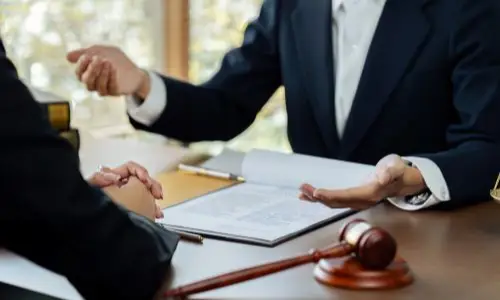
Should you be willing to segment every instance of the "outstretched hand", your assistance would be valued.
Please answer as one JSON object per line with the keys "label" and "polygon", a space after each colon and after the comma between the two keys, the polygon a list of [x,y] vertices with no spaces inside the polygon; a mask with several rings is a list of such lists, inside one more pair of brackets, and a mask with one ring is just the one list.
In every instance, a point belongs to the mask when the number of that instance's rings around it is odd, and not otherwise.
{"label": "outstretched hand", "polygon": [[407,196],[416,194],[425,190],[426,186],[422,175],[418,169],[407,165],[400,156],[392,154],[387,156],[380,160],[376,166],[375,171],[369,179],[367,183],[359,186],[350,188],[333,190],[321,187],[319,188],[306,183],[301,186],[299,198],[306,201],[319,202],[331,208],[350,208],[359,210],[368,208],[374,205],[381,200],[391,197]]}
{"label": "outstretched hand", "polygon": [[95,45],[90,47],[73,50],[67,54],[67,60],[76,66],[75,72],[78,79],[84,84],[89,91],[96,91],[102,96],[137,95],[144,99],[149,92],[149,78],[148,73],[139,68],[121,49],[111,46],[99,45]]}

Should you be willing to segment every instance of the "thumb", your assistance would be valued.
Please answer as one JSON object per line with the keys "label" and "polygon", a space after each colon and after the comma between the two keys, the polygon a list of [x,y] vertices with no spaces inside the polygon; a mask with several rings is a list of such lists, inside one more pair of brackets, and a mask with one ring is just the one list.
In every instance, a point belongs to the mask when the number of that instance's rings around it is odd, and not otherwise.
{"label": "thumb", "polygon": [[400,157],[395,155],[392,155],[387,157],[377,165],[376,170],[376,174],[377,182],[381,185],[386,185],[396,180],[404,175],[405,167],[406,166],[404,162]]}
{"label": "thumb", "polygon": [[76,63],[82,55],[83,55],[87,52],[87,48],[80,48],[82,49],[78,49],[68,52],[66,57],[69,62],[72,63]]}

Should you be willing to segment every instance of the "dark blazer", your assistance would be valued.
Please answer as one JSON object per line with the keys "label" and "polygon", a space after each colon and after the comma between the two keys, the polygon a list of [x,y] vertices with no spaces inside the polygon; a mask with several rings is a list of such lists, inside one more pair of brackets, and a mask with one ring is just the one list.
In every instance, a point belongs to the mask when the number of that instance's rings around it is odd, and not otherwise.
{"label": "dark blazer", "polygon": [[[204,140],[228,140],[239,134],[251,124],[257,113],[280,85],[285,86],[289,139],[294,152],[365,163],[374,164],[385,155],[395,153],[403,156],[414,155],[430,158],[440,167],[447,183],[454,204],[464,204],[486,199],[500,169],[500,36],[500,2],[496,0],[388,0],[375,33],[343,137],[339,140],[335,122],[331,0],[269,0],[264,2],[259,17],[248,26],[241,46],[227,53],[220,69],[211,80],[199,87],[164,77],[167,88],[167,108],[161,117],[148,130],[188,142]],[[145,127],[133,122],[139,128]]]}
{"label": "dark blazer", "polygon": [[3,45],[0,39],[0,171],[0,247],[9,249],[49,269],[66,276],[79,291],[85,299],[152,299],[165,279],[170,263],[178,242],[178,237],[144,218],[124,210],[116,205],[100,190],[90,187],[80,174],[78,156],[70,144],[56,135],[47,121],[43,119],[39,105],[35,102],[27,88],[18,79],[15,68],[6,56]]}

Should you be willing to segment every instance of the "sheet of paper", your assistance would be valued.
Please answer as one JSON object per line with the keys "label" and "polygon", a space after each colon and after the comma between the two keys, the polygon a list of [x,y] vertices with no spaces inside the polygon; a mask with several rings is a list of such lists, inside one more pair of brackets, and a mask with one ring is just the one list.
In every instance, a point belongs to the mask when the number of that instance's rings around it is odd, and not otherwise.
{"label": "sheet of paper", "polygon": [[237,175],[241,176],[242,174],[241,167],[242,169],[242,163],[245,157],[245,153],[228,149],[224,149],[220,154],[210,159],[201,165],[204,168],[216,170],[226,172]]}
{"label": "sheet of paper", "polygon": [[65,277],[41,267],[24,258],[6,250],[0,248],[0,282],[8,284],[28,290],[54,297],[67,300],[84,300],[78,292]]}
{"label": "sheet of paper", "polygon": [[272,241],[301,230],[317,223],[346,211],[346,209],[330,209],[320,204],[299,201],[296,190],[249,183],[239,185],[206,195],[191,201],[164,210],[164,218],[158,222],[181,228],[193,228],[207,232],[222,232],[228,234]]}
{"label": "sheet of paper", "polygon": [[360,164],[330,159],[321,158],[297,154],[289,154],[256,149],[251,151],[245,156],[242,167],[243,177],[249,182],[256,182],[275,186],[288,187],[297,190],[300,185],[304,183],[309,183],[316,187],[337,189],[357,186],[367,181],[374,170],[374,166]]}

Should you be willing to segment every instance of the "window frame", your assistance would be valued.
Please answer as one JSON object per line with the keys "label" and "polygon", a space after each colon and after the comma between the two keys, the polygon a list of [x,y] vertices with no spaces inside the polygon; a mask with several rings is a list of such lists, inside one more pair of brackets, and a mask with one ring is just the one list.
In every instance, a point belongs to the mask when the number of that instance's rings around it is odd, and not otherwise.
{"label": "window frame", "polygon": [[189,0],[162,0],[164,5],[162,17],[164,36],[163,34],[164,53],[159,57],[163,57],[163,65],[165,73],[173,77],[183,80],[189,80],[189,57],[190,35],[189,25],[190,21],[189,9],[190,5]]}

